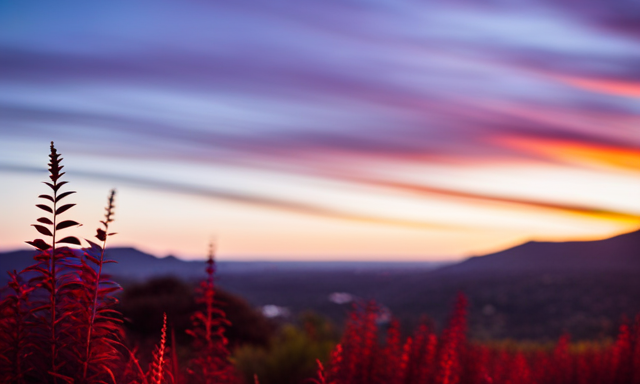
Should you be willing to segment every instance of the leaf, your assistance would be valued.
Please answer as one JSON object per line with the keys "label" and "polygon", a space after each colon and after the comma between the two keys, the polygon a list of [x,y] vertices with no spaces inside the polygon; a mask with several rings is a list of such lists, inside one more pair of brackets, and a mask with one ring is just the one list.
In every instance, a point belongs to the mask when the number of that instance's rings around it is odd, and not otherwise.
{"label": "leaf", "polygon": [[57,243],[64,243],[77,245],[81,245],[80,241],[77,238],[73,236],[68,236],[70,237],[66,237],[56,242]]}
{"label": "leaf", "polygon": [[[55,175],[51,175],[50,178],[54,181],[56,181],[66,173],[67,172],[60,172],[64,166],[58,166],[57,169],[57,171]],[[62,158],[57,161],[59,161],[63,160]]]}
{"label": "leaf", "polygon": [[76,205],[77,204],[66,204],[56,210],[55,214],[57,215],[62,213],[66,211]]}
{"label": "leaf", "polygon": [[51,225],[54,223],[49,219],[44,217],[40,217],[42,218],[37,219],[37,221],[45,224],[49,224]]}
{"label": "leaf", "polygon": [[43,210],[48,212],[53,213],[53,209],[50,207],[46,205],[42,204],[39,204],[35,206]]}
{"label": "leaf", "polygon": [[57,202],[61,200],[67,196],[71,194],[76,193],[76,191],[67,191],[69,192],[65,192],[56,197],[55,201]]}
{"label": "leaf", "polygon": [[102,241],[105,241],[107,236],[105,231],[99,228],[97,229],[97,233],[95,237]]}
{"label": "leaf", "polygon": [[99,293],[102,295],[104,295],[117,291],[121,290],[120,289],[119,287],[111,287],[107,288],[103,288],[99,289]]}
{"label": "leaf", "polygon": [[46,199],[52,202],[54,202],[53,196],[52,198],[50,195],[43,195],[45,194],[37,196],[40,198]]}
{"label": "leaf", "polygon": [[41,239],[36,239],[33,241],[29,242],[27,241],[26,243],[31,245],[43,251],[47,250],[47,249],[51,248],[51,246]]}
{"label": "leaf", "polygon": [[[82,285],[82,283],[83,282],[74,280],[72,281],[68,281],[61,284],[57,287],[57,291],[64,291],[66,288],[68,291],[69,287],[73,287],[78,285]],[[63,315],[65,316],[68,314],[66,313]]]}
{"label": "leaf", "polygon": [[71,312],[64,311],[63,314],[54,321],[54,325],[56,325],[62,321],[71,314],[69,313]]}
{"label": "leaf", "polygon": [[65,220],[67,221],[60,222],[60,223],[56,225],[56,230],[59,230],[67,228],[73,226],[80,226],[81,224],[75,221],[71,220]]}
{"label": "leaf", "polygon": [[44,310],[48,310],[51,306],[52,305],[48,303],[43,305],[36,307],[30,310],[32,312],[36,312]]}
{"label": "leaf", "polygon": [[85,253],[85,257],[92,262],[97,265],[99,265],[99,261],[94,257],[88,253]]}
{"label": "leaf", "polygon": [[85,239],[86,242],[89,243],[90,247],[84,249],[86,253],[90,252],[91,253],[94,255],[97,255],[101,253],[103,249],[102,248],[101,246],[89,240]]}
{"label": "leaf", "polygon": [[107,371],[107,372],[110,376],[112,380],[112,383],[115,384],[117,383],[114,375],[112,371],[108,367],[106,364],[104,366],[103,364],[103,369]]}
{"label": "leaf", "polygon": [[63,181],[59,183],[56,184],[58,185],[52,185],[54,184],[47,182],[43,182],[47,185],[55,192],[57,192],[59,188],[68,183],[69,182]]}
{"label": "leaf", "polygon": [[46,252],[40,252],[34,256],[34,260],[39,261],[45,261],[48,263],[51,258],[50,254],[45,251]]}
{"label": "leaf", "polygon": [[47,228],[41,225],[38,225],[34,224],[31,226],[33,226],[42,234],[48,236],[53,236],[52,232]]}
{"label": "leaf", "polygon": [[48,372],[48,373],[53,376],[61,379],[66,381],[68,383],[73,384],[74,380],[73,378],[51,371]]}

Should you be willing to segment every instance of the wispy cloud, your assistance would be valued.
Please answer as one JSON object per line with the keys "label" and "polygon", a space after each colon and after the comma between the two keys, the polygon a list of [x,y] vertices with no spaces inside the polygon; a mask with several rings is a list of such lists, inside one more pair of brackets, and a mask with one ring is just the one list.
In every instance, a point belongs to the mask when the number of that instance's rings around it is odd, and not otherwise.
{"label": "wispy cloud", "polygon": [[[50,137],[84,159],[101,158],[172,162],[191,175],[190,166],[236,166],[297,176],[310,176],[363,189],[381,198],[391,193],[398,200],[408,195],[427,204],[446,199],[464,204],[502,204],[523,210],[539,209],[558,214],[583,215],[595,220],[628,222],[636,220],[640,209],[634,201],[610,203],[602,197],[567,203],[568,190],[551,199],[543,190],[538,199],[532,190],[489,194],[460,185],[454,187],[423,180],[420,170],[528,166],[551,169],[601,172],[601,177],[639,171],[634,161],[640,142],[635,128],[640,120],[640,13],[637,5],[620,0],[604,5],[592,0],[570,8],[557,2],[530,0],[516,5],[375,0],[362,2],[327,1],[271,4],[229,3],[111,2],[103,4],[69,3],[34,7],[18,3],[0,5],[0,150]],[[468,228],[474,221],[447,222],[440,216],[417,218],[387,215],[365,205],[348,210],[338,199],[280,197],[265,193],[260,183],[247,182],[232,191],[198,182],[201,175],[193,174],[194,182],[175,182],[150,165],[134,174],[124,168],[93,176],[188,194],[197,194],[313,215],[402,226]],[[11,160],[15,170],[30,164],[25,153]],[[485,170],[474,173],[480,186],[490,183]],[[374,172],[394,168],[398,177]]]}
{"label": "wispy cloud", "polygon": [[[193,185],[182,183],[144,178],[97,172],[73,171],[76,177],[101,180],[142,187],[146,189],[168,191],[188,195],[198,196],[244,204],[308,215],[359,222],[426,229],[466,229],[461,225],[457,226],[434,222],[430,223],[425,221],[396,219],[371,215],[365,215],[324,207],[319,204],[313,205],[282,199],[268,198],[256,193],[239,193],[231,190]],[[12,164],[0,164],[0,172],[35,173],[46,174],[46,169]]]}
{"label": "wispy cloud", "polygon": [[558,77],[559,80],[566,83],[579,88],[590,91],[609,95],[630,97],[635,98],[640,98],[640,82],[622,81],[609,79],[574,77]]}

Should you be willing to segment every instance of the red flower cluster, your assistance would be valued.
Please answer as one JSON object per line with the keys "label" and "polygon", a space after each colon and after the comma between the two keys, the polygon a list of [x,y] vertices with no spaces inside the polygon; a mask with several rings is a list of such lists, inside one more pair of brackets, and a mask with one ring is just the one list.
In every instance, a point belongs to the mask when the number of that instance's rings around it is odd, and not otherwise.
{"label": "red flower cluster", "polygon": [[336,347],[326,367],[319,363],[318,378],[312,380],[319,384],[640,384],[640,315],[634,325],[622,324],[617,340],[613,345],[588,351],[571,352],[568,336],[561,337],[554,350],[523,353],[490,348],[469,342],[466,337],[466,299],[461,294],[456,301],[455,308],[447,326],[439,337],[425,320],[415,331],[411,337],[401,340],[398,323],[393,321],[382,338],[377,324],[379,309],[374,303],[359,305],[352,312],[342,340]]}
{"label": "red flower cluster", "polygon": [[193,328],[187,331],[194,339],[193,347],[196,357],[192,360],[188,371],[190,382],[213,384],[230,384],[239,381],[238,376],[229,362],[229,352],[227,348],[228,342],[224,334],[224,327],[230,325],[223,311],[216,306],[214,276],[216,268],[213,245],[211,243],[206,271],[208,278],[199,285],[197,302],[204,304],[205,310],[196,312],[192,317]]}

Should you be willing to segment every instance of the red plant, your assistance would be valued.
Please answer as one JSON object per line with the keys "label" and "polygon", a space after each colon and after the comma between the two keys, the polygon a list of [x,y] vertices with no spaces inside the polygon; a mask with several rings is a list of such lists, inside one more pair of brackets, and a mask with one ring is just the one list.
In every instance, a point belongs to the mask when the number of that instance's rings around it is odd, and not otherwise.
{"label": "red plant", "polygon": [[403,365],[404,369],[404,383],[425,382],[434,376],[435,368],[435,362],[437,347],[437,338],[430,328],[425,318],[415,331],[407,350],[406,361]]}
{"label": "red plant", "polygon": [[79,358],[82,364],[82,374],[80,382],[85,383],[103,382],[110,377],[115,382],[115,376],[114,372],[121,357],[118,348],[123,337],[123,332],[118,313],[111,308],[118,302],[113,294],[121,290],[120,286],[103,273],[103,266],[114,261],[105,259],[105,250],[107,238],[115,233],[108,233],[109,224],[113,222],[115,189],[109,195],[104,221],[101,221],[102,227],[97,229],[96,237],[102,244],[100,245],[87,240],[91,247],[84,249],[84,254],[79,267],[80,278],[83,283],[77,291],[79,307],[77,311],[80,334],[82,345]]}
{"label": "red plant", "polygon": [[207,278],[200,285],[197,291],[197,302],[204,306],[204,311],[198,310],[192,317],[192,328],[186,332],[193,337],[193,348],[195,356],[190,363],[188,371],[190,379],[197,382],[209,384],[218,383],[229,383],[236,380],[232,367],[229,361],[229,352],[227,348],[228,342],[224,334],[224,327],[230,325],[223,311],[216,305],[214,276],[216,269],[213,244],[210,244],[206,270]]}
{"label": "red plant", "polygon": [[[2,312],[7,315],[0,323],[3,335],[0,341],[0,349],[3,353],[3,364],[0,364],[1,382],[37,382],[100,383],[116,381],[114,371],[119,359],[117,347],[122,332],[116,312],[109,308],[117,301],[111,294],[120,287],[102,274],[102,265],[110,261],[104,260],[104,246],[106,241],[108,224],[113,221],[113,191],[110,197],[103,229],[99,229],[97,237],[103,242],[102,247],[90,242],[92,248],[84,250],[84,257],[78,258],[80,251],[60,246],[60,244],[81,245],[77,237],[69,236],[60,239],[59,232],[68,228],[81,225],[73,220],[61,220],[60,216],[75,205],[60,202],[75,191],[62,192],[61,187],[68,183],[60,179],[64,175],[61,156],[51,142],[49,158],[49,182],[44,182],[52,192],[38,197],[49,202],[36,206],[49,213],[50,217],[40,217],[34,227],[49,240],[38,239],[28,242],[39,251],[34,258],[36,263],[18,274],[12,273],[9,285],[13,292],[2,301]],[[33,276],[26,285],[21,283],[21,274]],[[95,269],[88,264],[95,264]]]}
{"label": "red plant", "polygon": [[[48,213],[50,217],[40,217],[34,226],[45,238],[27,242],[37,249],[36,263],[20,273],[11,273],[8,292],[0,302],[0,383],[56,383],[61,382],[81,384],[98,383],[146,384],[177,383],[181,377],[173,339],[170,359],[166,359],[166,314],[160,343],[154,354],[153,362],[148,372],[142,370],[134,352],[125,347],[120,315],[113,307],[118,301],[114,294],[122,288],[103,273],[104,265],[115,261],[106,259],[105,249],[113,216],[115,191],[110,194],[104,220],[96,235],[98,242],[87,241],[90,246],[81,250],[60,246],[65,244],[82,245],[75,236],[60,237],[58,232],[81,224],[72,220],[61,220],[60,216],[75,205],[60,202],[75,191],[62,192],[61,188],[68,182],[62,180],[62,160],[52,141],[49,156],[49,181],[45,183],[52,192],[38,196],[48,202],[36,206]],[[207,266],[207,280],[202,283],[199,292],[199,301],[206,309],[194,314],[191,334],[194,338],[195,356],[189,365],[190,382],[215,383],[232,382],[236,376],[229,361],[223,327],[229,324],[222,310],[216,306],[214,280],[215,266],[212,247]],[[22,282],[22,274],[29,274],[30,279],[27,285]],[[126,352],[128,359],[123,358],[120,352]],[[171,370],[164,369],[170,360]]]}
{"label": "red plant", "polygon": [[38,291],[45,291],[45,297],[40,296],[31,310],[36,322],[30,330],[47,342],[34,344],[37,350],[32,357],[33,371],[39,381],[46,382],[51,378],[54,383],[61,379],[68,382],[73,380],[68,374],[67,360],[73,353],[72,349],[74,345],[68,319],[72,313],[74,295],[72,284],[77,282],[77,277],[70,273],[70,267],[76,257],[75,253],[67,248],[59,248],[58,244],[80,245],[80,241],[71,235],[58,240],[58,232],[67,228],[80,225],[77,221],[69,220],[60,221],[60,215],[72,208],[75,204],[59,205],[62,200],[76,191],[60,192],[60,188],[68,182],[59,180],[64,174],[60,156],[51,141],[49,160],[50,182],[44,182],[51,190],[51,194],[43,194],[38,197],[50,202],[35,206],[50,214],[50,217],[42,217],[37,220],[40,224],[33,225],[40,234],[50,238],[49,242],[39,239],[27,242],[40,251],[35,257],[36,264],[26,269],[25,272],[35,272],[36,276],[28,282]]}
{"label": "red plant", "polygon": [[163,319],[163,326],[161,332],[161,336],[160,341],[153,354],[154,358],[148,373],[148,384],[163,384],[164,380],[165,366],[165,351],[166,341],[167,319],[165,312]]}
{"label": "red plant", "polygon": [[436,374],[436,383],[443,384],[458,384],[461,372],[461,357],[464,353],[466,337],[466,314],[467,300],[465,296],[461,294],[457,298],[453,314],[448,326],[443,332],[437,357],[438,361],[438,366]]}
{"label": "red plant", "polygon": [[403,375],[388,368],[395,366],[402,366],[403,361],[406,357],[403,352],[403,347],[399,322],[395,318],[391,323],[387,331],[385,344],[380,354],[392,360],[386,364],[378,362],[377,364],[378,374],[383,380],[390,384],[402,384],[404,380]]}
{"label": "red plant", "polygon": [[632,336],[632,355],[630,363],[632,368],[632,373],[631,384],[640,384],[640,314],[636,316],[634,324]]}
{"label": "red plant", "polygon": [[13,271],[10,275],[8,286],[12,291],[0,303],[0,345],[0,376],[8,382],[20,384],[25,382],[25,377],[32,369],[28,360],[30,356],[29,351],[34,349],[34,341],[28,330],[28,318],[31,313],[29,299],[29,295],[33,289],[24,283],[20,275]]}
{"label": "red plant", "polygon": [[[316,359],[317,366],[318,366],[316,371],[317,379],[313,378],[309,379],[310,382],[316,384],[326,384],[324,367],[322,363],[319,359]],[[254,380],[257,384],[258,377],[257,379],[257,375],[254,376]]]}
{"label": "red plant", "polygon": [[[358,307],[352,312],[341,343],[337,345],[327,364],[327,370],[318,370],[318,378],[311,380],[316,383],[337,384],[442,384],[446,383],[475,384],[638,384],[640,380],[640,315],[633,327],[622,324],[617,340],[613,345],[595,350],[576,353],[571,351],[568,336],[561,337],[555,349],[548,352],[541,351],[527,353],[496,349],[491,349],[468,342],[465,336],[466,322],[466,299],[462,296],[458,297],[452,317],[439,338],[424,321],[400,348],[398,324],[392,323],[388,331],[385,345],[379,345],[377,332],[371,332],[370,327],[375,324],[364,313],[373,313],[371,304],[368,308]],[[366,368],[372,359],[375,363],[374,375]]]}

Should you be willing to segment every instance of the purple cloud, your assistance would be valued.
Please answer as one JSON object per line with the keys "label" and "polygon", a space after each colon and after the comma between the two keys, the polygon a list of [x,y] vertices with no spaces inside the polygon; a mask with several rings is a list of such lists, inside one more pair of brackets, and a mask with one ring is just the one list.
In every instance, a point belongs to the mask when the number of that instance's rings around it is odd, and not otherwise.
{"label": "purple cloud", "polygon": [[[356,180],[358,175],[328,175],[326,167],[357,159],[364,168],[368,161],[430,163],[453,161],[472,164],[482,161],[544,162],[555,165],[559,160],[501,145],[496,138],[511,137],[570,140],[587,145],[601,143],[621,148],[640,148],[640,137],[632,134],[621,121],[640,121],[637,99],[585,89],[562,78],[610,79],[631,83],[640,81],[640,37],[637,32],[635,6],[620,1],[603,8],[594,1],[570,10],[553,2],[524,1],[521,7],[499,4],[480,6],[470,2],[436,3],[378,1],[364,2],[317,1],[270,4],[228,3],[129,3],[45,5],[36,9],[20,4],[4,5],[0,25],[0,138],[31,143],[35,138],[54,136],[69,143],[74,152],[131,158],[149,158],[215,164],[233,164]],[[583,118],[598,113],[597,123]]]}

